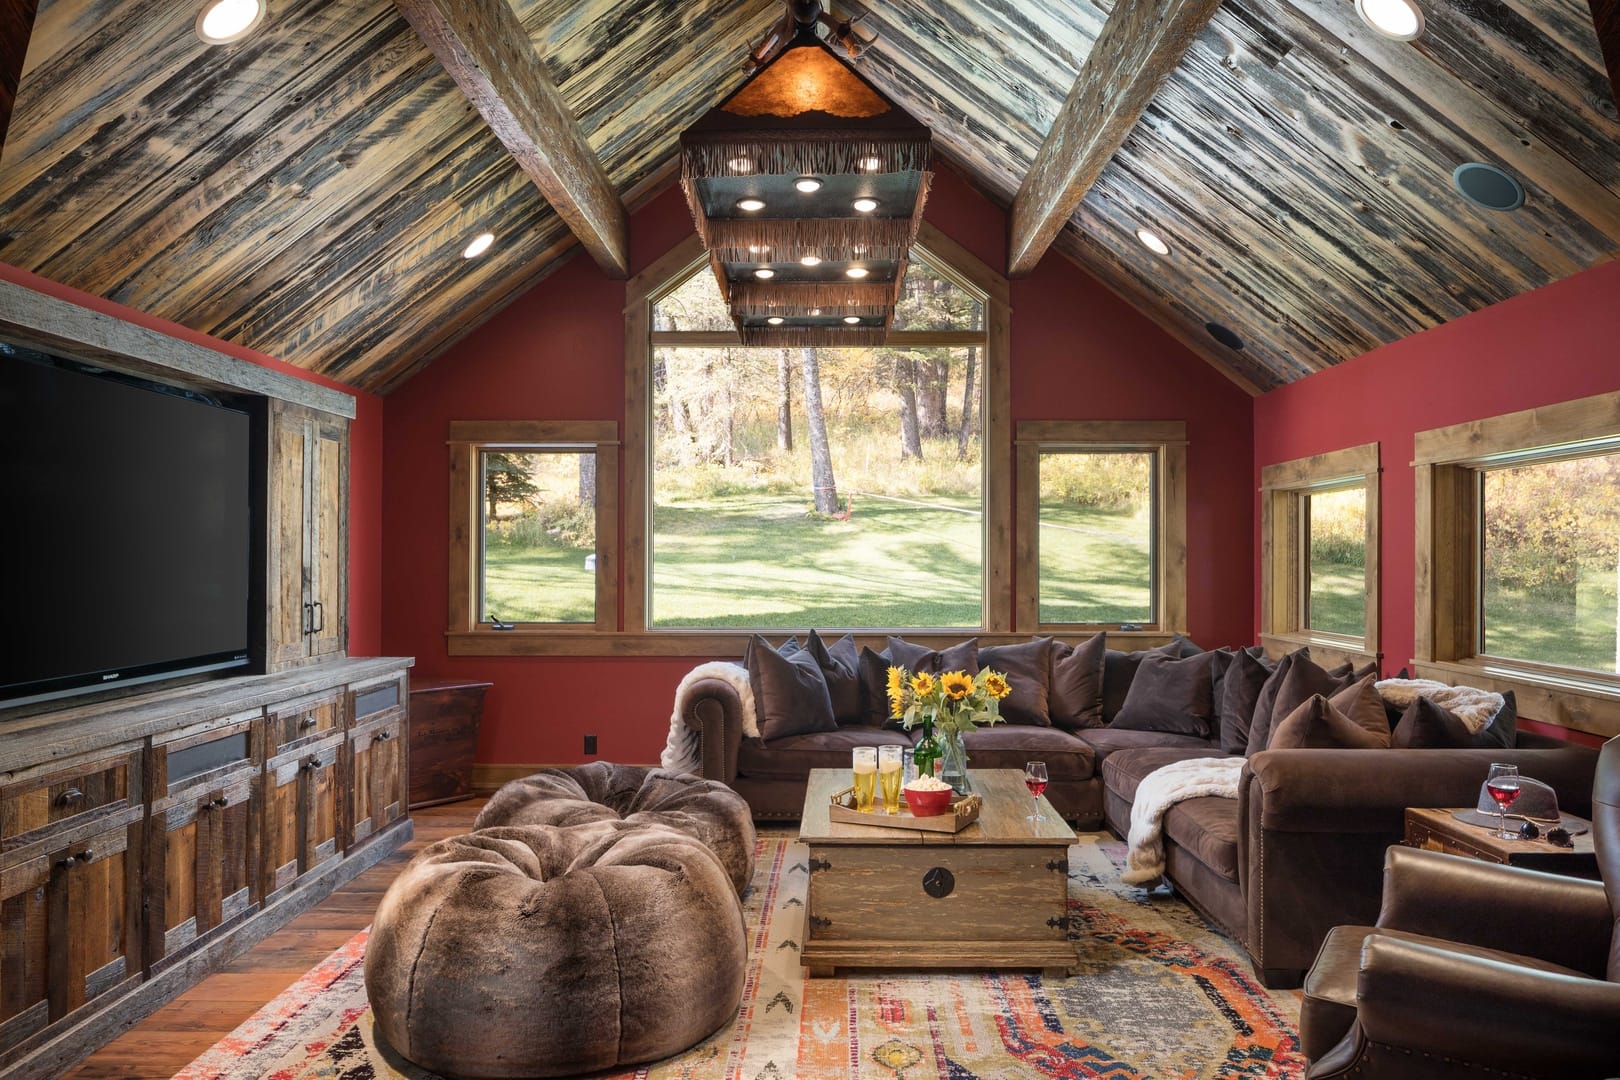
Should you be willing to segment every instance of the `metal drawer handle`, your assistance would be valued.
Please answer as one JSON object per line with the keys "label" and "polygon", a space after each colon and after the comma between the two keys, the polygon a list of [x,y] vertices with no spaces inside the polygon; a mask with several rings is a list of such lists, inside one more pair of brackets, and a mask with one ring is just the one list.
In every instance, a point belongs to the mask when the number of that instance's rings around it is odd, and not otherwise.
{"label": "metal drawer handle", "polygon": [[375,736],[374,741],[383,742],[391,738],[391,733],[384,731],[379,733]]}
{"label": "metal drawer handle", "polygon": [[72,805],[82,801],[85,797],[83,791],[75,787],[66,789],[59,794],[56,800],[57,805],[64,807]]}
{"label": "metal drawer handle", "polygon": [[90,848],[86,848],[79,854],[78,859],[81,863],[89,864],[94,857],[94,851]]}
{"label": "metal drawer handle", "polygon": [[57,865],[59,869],[70,869],[74,866],[76,859],[70,855],[58,861]]}
{"label": "metal drawer handle", "polygon": [[319,723],[318,717],[312,714],[303,717],[300,723],[301,727],[306,729],[314,727]]}
{"label": "metal drawer handle", "polygon": [[228,804],[228,800],[223,797],[212,799],[208,804],[209,807],[215,809],[225,808]]}
{"label": "metal drawer handle", "polygon": [[319,767],[321,763],[318,757],[312,756],[304,761],[300,767],[302,771],[311,771]]}

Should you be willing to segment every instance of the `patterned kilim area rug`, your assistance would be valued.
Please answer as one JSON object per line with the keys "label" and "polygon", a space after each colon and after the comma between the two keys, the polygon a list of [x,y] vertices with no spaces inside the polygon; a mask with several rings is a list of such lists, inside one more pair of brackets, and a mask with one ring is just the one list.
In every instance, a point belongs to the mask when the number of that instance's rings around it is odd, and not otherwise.
{"label": "patterned kilim area rug", "polygon": [[[605,1075],[653,1080],[773,1080],[852,1077],[891,1080],[1101,1077],[1152,1080],[1304,1076],[1304,1062],[1297,1039],[1298,993],[1267,991],[1258,984],[1241,952],[1176,897],[1144,894],[1119,884],[1126,847],[1105,834],[1083,834],[1071,852],[1069,908],[1080,973],[1065,980],[1046,980],[1034,973],[886,973],[806,979],[798,959],[807,882],[806,853],[786,829],[761,830],[755,879],[745,901],[750,943],[748,980],[736,1020],[700,1045],[658,1064]],[[404,1061],[376,1039],[362,980],[364,931],[183,1071],[175,1080],[429,1080],[433,1075]]]}

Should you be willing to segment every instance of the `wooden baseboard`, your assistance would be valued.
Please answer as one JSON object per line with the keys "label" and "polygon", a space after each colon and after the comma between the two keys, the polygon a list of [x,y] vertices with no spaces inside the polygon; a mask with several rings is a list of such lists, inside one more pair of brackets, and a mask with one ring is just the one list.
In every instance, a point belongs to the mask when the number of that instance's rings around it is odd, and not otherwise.
{"label": "wooden baseboard", "polygon": [[[567,768],[581,763],[557,764],[497,764],[475,763],[473,767],[471,788],[474,796],[487,797],[510,781],[529,776],[545,768]],[[621,764],[642,765],[651,768],[658,766],[654,763],[630,763]]]}

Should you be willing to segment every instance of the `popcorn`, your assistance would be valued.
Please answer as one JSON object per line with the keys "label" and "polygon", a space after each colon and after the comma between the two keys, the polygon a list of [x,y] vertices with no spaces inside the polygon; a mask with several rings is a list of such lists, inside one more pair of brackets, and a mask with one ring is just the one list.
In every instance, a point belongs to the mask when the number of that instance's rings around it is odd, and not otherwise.
{"label": "popcorn", "polygon": [[950,790],[950,785],[932,776],[921,776],[904,785],[907,790],[930,791]]}

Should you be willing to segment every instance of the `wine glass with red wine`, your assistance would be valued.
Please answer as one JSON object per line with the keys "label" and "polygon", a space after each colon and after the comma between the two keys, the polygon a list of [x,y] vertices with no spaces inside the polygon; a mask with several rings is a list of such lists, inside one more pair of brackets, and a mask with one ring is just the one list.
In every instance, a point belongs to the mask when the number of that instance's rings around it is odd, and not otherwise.
{"label": "wine glass with red wine", "polygon": [[1043,822],[1047,820],[1040,812],[1040,798],[1048,784],[1048,774],[1046,764],[1040,761],[1026,762],[1024,781],[1034,800],[1034,812],[1025,819],[1034,822]]}
{"label": "wine glass with red wine", "polygon": [[1492,763],[1485,788],[1498,807],[1499,825],[1496,837],[1503,839],[1520,839],[1518,832],[1509,830],[1505,823],[1506,812],[1517,799],[1520,793],[1520,779],[1517,765]]}

